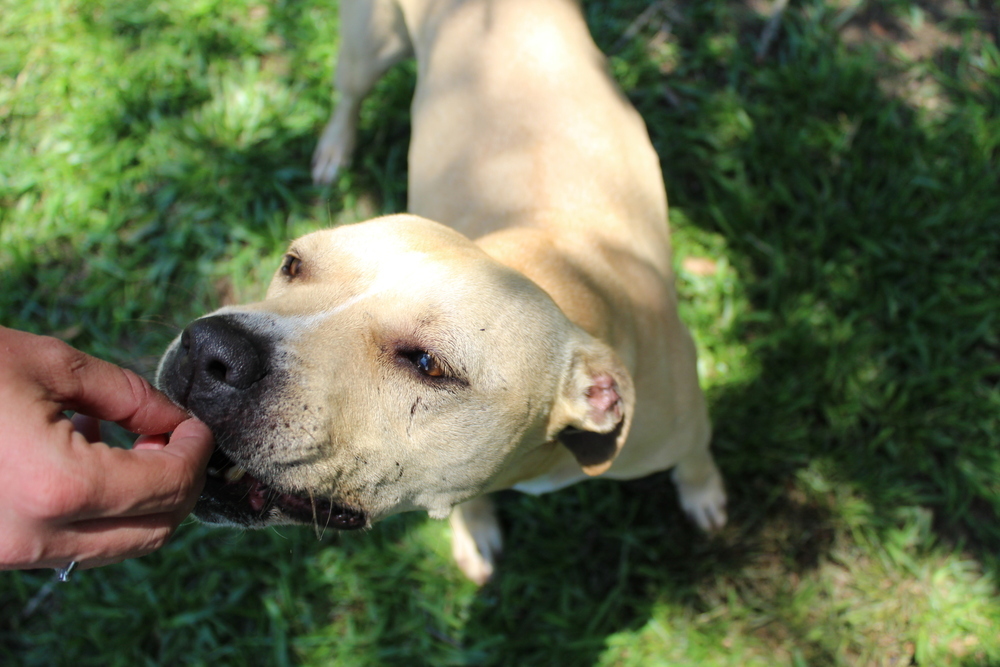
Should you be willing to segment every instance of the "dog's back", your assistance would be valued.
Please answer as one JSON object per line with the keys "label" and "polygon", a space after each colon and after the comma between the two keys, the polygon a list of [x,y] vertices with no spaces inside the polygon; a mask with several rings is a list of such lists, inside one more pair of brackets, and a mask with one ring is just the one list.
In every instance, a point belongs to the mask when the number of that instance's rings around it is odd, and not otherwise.
{"label": "dog's back", "polygon": [[451,225],[473,239],[508,227],[538,227],[558,233],[591,233],[607,239],[650,262],[665,278],[669,275],[669,243],[666,231],[666,200],[657,157],[650,144],[644,123],[607,73],[605,60],[593,42],[575,0],[453,0],[449,2],[403,2],[412,33],[420,35],[415,44],[420,71],[413,106],[413,134],[410,153],[410,211]]}

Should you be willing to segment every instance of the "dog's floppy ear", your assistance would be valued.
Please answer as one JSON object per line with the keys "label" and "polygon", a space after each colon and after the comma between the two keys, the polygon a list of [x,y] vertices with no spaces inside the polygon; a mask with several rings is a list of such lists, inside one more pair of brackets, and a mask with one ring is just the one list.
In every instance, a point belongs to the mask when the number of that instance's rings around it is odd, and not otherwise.
{"label": "dog's floppy ear", "polygon": [[626,440],[635,406],[635,393],[631,375],[613,350],[603,342],[581,332],[580,340],[574,344],[569,364],[553,409],[548,428],[549,440],[557,439],[572,452],[585,473],[592,476],[601,474],[609,468]]}

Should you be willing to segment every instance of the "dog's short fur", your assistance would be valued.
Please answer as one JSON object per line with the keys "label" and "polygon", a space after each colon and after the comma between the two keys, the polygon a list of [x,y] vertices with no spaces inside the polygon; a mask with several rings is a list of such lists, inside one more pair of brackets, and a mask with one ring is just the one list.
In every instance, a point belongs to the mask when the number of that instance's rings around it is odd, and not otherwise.
{"label": "dog's short fur", "polygon": [[626,480],[673,467],[682,506],[700,527],[711,530],[725,523],[723,483],[709,452],[710,426],[696,374],[694,345],[677,315],[662,177],[644,124],[610,77],[574,0],[353,0],[341,3],[342,46],[335,81],[341,99],[315,152],[314,178],[328,182],[351,156],[359,103],[385,69],[415,52],[419,68],[409,160],[410,215],[392,216],[306,235],[293,243],[263,302],[222,309],[193,323],[165,354],[158,379],[163,390],[213,428],[218,445],[198,515],[207,520],[249,526],[301,523],[352,529],[401,511],[422,509],[439,518],[451,515],[456,559],[466,574],[480,583],[490,576],[501,543],[496,518],[483,493],[509,488],[541,494],[595,475]]}

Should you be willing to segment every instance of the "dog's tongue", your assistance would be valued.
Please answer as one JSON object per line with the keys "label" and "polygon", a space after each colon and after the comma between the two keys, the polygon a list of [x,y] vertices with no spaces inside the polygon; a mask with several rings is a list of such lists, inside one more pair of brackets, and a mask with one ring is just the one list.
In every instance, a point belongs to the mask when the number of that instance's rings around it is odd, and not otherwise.
{"label": "dog's tongue", "polygon": [[261,483],[257,480],[253,478],[252,484],[248,492],[247,498],[250,505],[253,510],[258,512],[262,510],[266,503],[265,489]]}

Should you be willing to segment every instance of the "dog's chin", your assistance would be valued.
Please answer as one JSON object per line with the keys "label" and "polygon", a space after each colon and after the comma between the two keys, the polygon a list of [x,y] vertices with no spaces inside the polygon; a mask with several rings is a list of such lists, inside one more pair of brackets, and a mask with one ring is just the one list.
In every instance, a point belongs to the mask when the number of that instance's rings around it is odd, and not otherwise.
{"label": "dog's chin", "polygon": [[235,464],[217,448],[209,464],[209,470],[204,488],[194,510],[195,517],[208,524],[256,528],[279,525],[312,525],[321,529],[330,528],[344,530],[362,529],[370,523],[367,514],[362,510],[329,500],[306,491],[289,491],[274,487]]}

